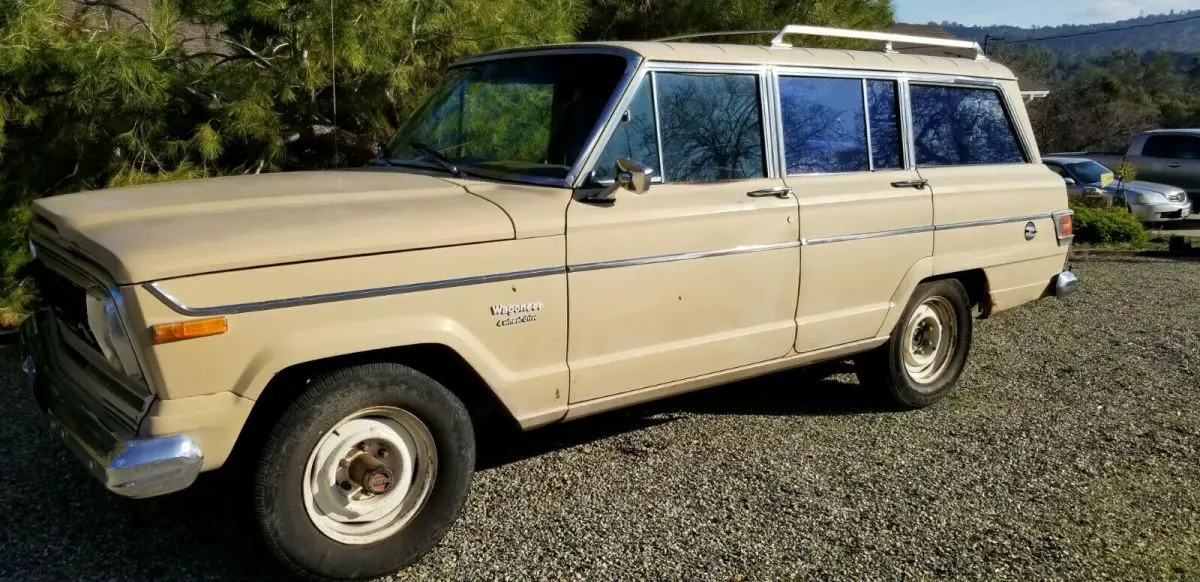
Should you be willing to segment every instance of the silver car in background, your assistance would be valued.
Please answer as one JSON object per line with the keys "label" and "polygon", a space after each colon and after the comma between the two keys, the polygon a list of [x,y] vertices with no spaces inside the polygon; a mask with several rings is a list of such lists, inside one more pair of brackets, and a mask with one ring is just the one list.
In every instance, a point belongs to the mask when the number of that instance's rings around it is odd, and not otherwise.
{"label": "silver car in background", "polygon": [[1043,163],[1062,176],[1068,187],[1068,192],[1071,199],[1082,197],[1103,197],[1111,199],[1114,206],[1125,207],[1143,222],[1163,222],[1189,219],[1193,207],[1185,190],[1179,187],[1137,180],[1125,183],[1114,180],[1113,171],[1101,164],[1089,159],[1058,157],[1044,157]]}

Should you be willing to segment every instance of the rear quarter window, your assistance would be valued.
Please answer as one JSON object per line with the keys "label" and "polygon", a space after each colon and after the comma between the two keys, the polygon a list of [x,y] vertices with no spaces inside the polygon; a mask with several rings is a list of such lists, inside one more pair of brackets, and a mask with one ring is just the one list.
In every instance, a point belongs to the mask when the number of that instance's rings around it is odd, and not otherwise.
{"label": "rear quarter window", "polygon": [[1010,119],[997,90],[982,88],[938,86],[913,84],[911,88],[911,99],[916,159],[918,166],[949,166],[1022,163],[1027,162]]}

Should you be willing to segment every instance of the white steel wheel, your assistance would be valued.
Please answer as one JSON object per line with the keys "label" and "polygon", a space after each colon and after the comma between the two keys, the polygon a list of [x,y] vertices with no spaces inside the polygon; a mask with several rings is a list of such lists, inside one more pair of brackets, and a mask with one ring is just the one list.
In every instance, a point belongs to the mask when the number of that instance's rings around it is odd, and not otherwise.
{"label": "white steel wheel", "polygon": [[928,298],[914,309],[908,320],[902,336],[903,345],[901,351],[905,370],[910,379],[919,387],[932,384],[938,380],[946,370],[953,357],[957,340],[957,319],[954,308],[945,297],[936,295]]}
{"label": "white steel wheel", "polygon": [[328,538],[344,544],[357,545],[371,544],[390,537],[405,527],[421,509],[429,498],[437,477],[438,453],[434,438],[425,423],[408,411],[393,406],[378,406],[361,410],[340,420],[320,438],[310,454],[305,467],[302,494],[306,512],[315,527]]}

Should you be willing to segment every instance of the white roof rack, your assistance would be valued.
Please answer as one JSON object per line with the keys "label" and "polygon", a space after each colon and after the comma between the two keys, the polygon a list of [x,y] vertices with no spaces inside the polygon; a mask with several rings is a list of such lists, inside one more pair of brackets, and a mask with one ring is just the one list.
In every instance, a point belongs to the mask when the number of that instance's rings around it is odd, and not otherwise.
{"label": "white roof rack", "polygon": [[890,33],[884,32],[864,31],[801,25],[787,25],[771,40],[771,48],[792,48],[791,44],[783,40],[788,35],[800,35],[856,39],[886,42],[885,51],[889,54],[897,54],[893,44],[902,43],[923,46],[933,46],[974,50],[976,60],[984,61],[988,60],[978,42],[971,41]]}

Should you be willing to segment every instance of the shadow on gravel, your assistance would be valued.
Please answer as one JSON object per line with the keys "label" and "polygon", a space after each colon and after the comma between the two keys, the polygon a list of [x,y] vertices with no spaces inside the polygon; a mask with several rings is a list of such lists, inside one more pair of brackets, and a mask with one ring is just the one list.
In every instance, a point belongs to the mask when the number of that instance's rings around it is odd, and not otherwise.
{"label": "shadow on gravel", "polygon": [[833,362],[792,370],[703,390],[523,433],[481,438],[477,470],[486,470],[545,454],[676,421],[687,414],[788,416],[809,415],[828,416],[885,412],[857,383],[848,383],[830,378],[835,375],[853,373],[847,362]]}
{"label": "shadow on gravel", "polygon": [[[237,481],[230,471],[202,475],[194,486],[174,495],[144,500],[126,500],[106,492],[86,474],[45,429],[31,396],[16,388],[16,364],[12,349],[0,347],[0,460],[0,548],[4,548],[0,566],[0,580],[273,580],[286,578],[267,553],[253,521],[248,483]],[[717,415],[835,415],[877,412],[857,385],[828,378],[848,371],[842,364],[834,364],[786,372],[698,392],[500,439],[480,439],[500,444],[482,449],[478,469],[485,470],[555,451],[675,421],[692,414]]]}

